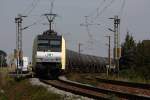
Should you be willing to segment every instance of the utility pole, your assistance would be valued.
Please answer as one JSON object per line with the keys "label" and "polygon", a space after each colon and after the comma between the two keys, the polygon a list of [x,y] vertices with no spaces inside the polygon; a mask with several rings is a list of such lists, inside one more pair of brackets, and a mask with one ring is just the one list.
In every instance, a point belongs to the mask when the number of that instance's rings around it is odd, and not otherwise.
{"label": "utility pole", "polygon": [[79,56],[81,53],[81,46],[84,44],[80,43],[78,44],[78,48]]}
{"label": "utility pole", "polygon": [[16,57],[16,61],[17,69],[16,72],[17,70],[17,76],[19,72],[19,69],[18,68],[21,67],[21,74],[22,74],[23,60],[23,56],[22,43],[22,29],[23,31],[22,27],[22,23],[23,19],[21,18],[26,17],[28,16],[22,16],[21,14],[17,14],[19,15],[15,18],[16,28],[16,55],[15,53]]}
{"label": "utility pole", "polygon": [[114,18],[110,18],[108,19],[113,19],[114,21],[114,30],[113,30],[109,28],[109,30],[114,32],[114,58],[115,64],[117,68],[118,73],[119,71],[119,60],[121,56],[121,50],[120,37],[120,18],[119,20],[118,16],[114,16]]}
{"label": "utility pole", "polygon": [[1,67],[2,69],[3,59],[3,55],[0,55],[1,59]]}
{"label": "utility pole", "polygon": [[[110,35],[108,36],[104,36],[108,38],[108,58],[109,68],[110,70],[111,64],[111,46],[110,42],[111,40],[111,36]],[[108,75],[108,67],[107,69],[107,77]]]}

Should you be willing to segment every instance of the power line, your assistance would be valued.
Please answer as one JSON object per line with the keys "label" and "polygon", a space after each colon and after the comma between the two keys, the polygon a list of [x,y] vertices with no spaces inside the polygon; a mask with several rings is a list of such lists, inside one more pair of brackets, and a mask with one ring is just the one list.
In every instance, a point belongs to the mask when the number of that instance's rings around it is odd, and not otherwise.
{"label": "power line", "polygon": [[88,16],[85,16],[85,24],[80,24],[80,26],[85,26],[86,28],[86,30],[91,41],[92,39],[93,41],[93,37],[91,33],[90,32],[89,25],[90,25],[88,21]]}
{"label": "power line", "polygon": [[100,7],[104,4],[106,0],[101,0],[103,1],[99,3],[101,4],[89,14],[86,16],[90,16],[88,17],[92,16],[99,11]]}
{"label": "power line", "polygon": [[88,42],[91,44],[93,44],[94,40],[93,35],[91,34],[89,26],[94,25],[101,25],[99,24],[93,24],[95,23],[90,24],[88,21],[89,16],[85,16],[85,23],[84,24],[80,24],[80,26],[82,26],[86,27],[86,30],[88,34],[90,40]]}
{"label": "power line", "polygon": [[42,19],[37,19],[36,21],[31,24],[30,24],[25,27],[21,29],[23,30],[29,28],[38,24],[41,24],[39,23],[43,20],[40,15],[40,18]]}
{"label": "power line", "polygon": [[[33,0],[32,4],[29,6],[32,6],[28,8],[32,8],[28,11],[27,15],[30,15],[34,9],[35,9],[38,4],[38,2],[41,0]],[[41,19],[39,19],[37,20],[31,24],[23,28],[25,29],[38,24],[43,20]],[[51,2],[50,11],[52,14],[54,2],[56,0],[50,0]],[[50,19],[54,19],[52,18],[54,17],[50,18]],[[40,17],[41,17],[41,16],[40,15]]]}
{"label": "power line", "polygon": [[126,0],[122,0],[122,2],[119,14],[121,19],[123,12],[123,11],[125,7],[126,4]]}
{"label": "power line", "polygon": [[98,14],[97,12],[97,16],[94,18],[97,18],[105,12],[115,1],[116,0],[112,0],[107,4],[109,5],[106,5]]}
{"label": "power line", "polygon": [[[85,21],[85,25],[84,26],[86,26],[86,29],[91,40],[93,40],[93,36],[91,34],[89,29],[89,25],[91,25],[94,24],[94,21],[100,16],[117,0],[112,0],[110,2],[106,2],[106,0],[103,0],[102,4],[101,5],[104,5],[105,3],[107,3],[104,7],[102,7],[102,9],[100,10],[100,6],[99,6],[96,8],[96,12],[97,12],[96,15],[92,17],[92,15],[90,15],[90,14],[92,14],[92,13],[89,14],[89,16],[86,17],[90,17],[90,20],[88,19],[89,20],[87,24],[87,21]],[[91,42],[91,43],[93,43]],[[93,13],[94,14],[94,13]],[[96,24],[95,24],[96,25]],[[92,38],[91,37],[92,37]]]}
{"label": "power line", "polygon": [[51,0],[53,1],[50,0],[51,3],[50,4],[50,13],[53,13],[54,4],[55,0]]}
{"label": "power line", "polygon": [[24,12],[25,14],[29,16],[32,12],[37,6],[40,0],[33,0],[31,4],[31,6],[30,4]]}
{"label": "power line", "polygon": [[47,18],[47,19],[49,23],[49,29],[51,32],[52,28],[52,22],[53,24],[55,17],[58,15],[53,13],[54,1],[56,0],[51,0],[53,1],[50,0],[50,9],[50,13],[47,13],[43,15]]}
{"label": "power line", "polygon": [[107,5],[102,8],[102,10],[98,11],[97,12],[96,16],[92,19],[95,20],[107,10],[115,1],[116,0],[111,0]]}

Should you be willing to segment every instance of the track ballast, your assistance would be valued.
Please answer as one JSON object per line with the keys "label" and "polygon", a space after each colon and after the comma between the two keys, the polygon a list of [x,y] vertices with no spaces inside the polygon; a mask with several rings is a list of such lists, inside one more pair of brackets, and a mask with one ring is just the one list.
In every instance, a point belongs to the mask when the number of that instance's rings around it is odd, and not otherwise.
{"label": "track ballast", "polygon": [[40,80],[43,82],[49,85],[51,85],[62,90],[74,93],[80,95],[96,99],[105,99],[103,100],[111,99],[111,95],[114,95],[116,98],[121,99],[129,99],[144,100],[149,100],[150,98],[150,96],[135,94],[131,94],[124,92],[116,90],[117,91],[109,89],[105,88],[105,89],[103,88],[91,86],[92,85],[82,84],[80,83],[67,80],[65,80],[59,77],[59,79],[57,80]]}

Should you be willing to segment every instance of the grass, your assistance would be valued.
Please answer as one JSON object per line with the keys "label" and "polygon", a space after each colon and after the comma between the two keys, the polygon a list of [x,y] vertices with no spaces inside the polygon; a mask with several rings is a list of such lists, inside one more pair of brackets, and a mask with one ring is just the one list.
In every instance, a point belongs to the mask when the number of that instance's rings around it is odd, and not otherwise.
{"label": "grass", "polygon": [[[66,75],[67,78],[73,81],[75,81],[85,84],[90,84],[94,86],[95,86],[99,83],[96,81],[97,80],[93,78],[92,80],[92,74],[91,76],[91,74],[84,74],[74,73],[70,73]],[[87,77],[91,78],[91,79],[86,79],[86,77]]]}
{"label": "grass", "polygon": [[47,90],[46,88],[41,86],[31,85],[28,79],[20,80],[16,80],[13,78],[9,77],[7,73],[8,71],[5,69],[1,69],[0,74],[0,100],[62,100],[64,97],[62,95],[56,94]]}
{"label": "grass", "polygon": [[8,72],[9,69],[4,67],[0,67],[0,72]]}
{"label": "grass", "polygon": [[3,92],[5,93],[0,93],[0,100],[50,100],[48,99],[55,100],[61,100],[62,98],[62,96],[58,94],[57,94],[47,91],[47,89],[41,86],[34,86],[30,84],[28,80],[24,80],[18,81],[14,80],[10,80],[9,83],[8,83],[4,86],[3,86],[1,90],[5,91]]}
{"label": "grass", "polygon": [[133,71],[134,70],[127,70],[129,69],[120,71],[120,76],[119,74],[120,78],[125,79],[131,82],[145,83],[150,83],[150,79],[146,79],[142,74],[141,76],[141,73]]}
{"label": "grass", "polygon": [[150,82],[150,80],[147,80],[136,72],[129,70],[123,70],[121,71],[120,72],[118,76],[118,74],[110,73],[108,77],[106,74],[107,73],[79,73],[81,74],[77,73],[70,73],[66,75],[67,78],[73,81],[75,81],[83,83],[90,84],[95,86],[100,83],[99,82],[99,81],[96,80],[95,77],[103,78],[104,79],[117,80],[130,82],[145,83],[149,84]]}
{"label": "grass", "polygon": [[[60,100],[61,98],[61,96],[57,94],[55,94],[51,92],[47,91],[47,89],[41,86],[33,86],[28,82],[30,81],[25,80],[21,81],[18,83],[17,82],[17,86],[15,85],[13,86],[13,90],[12,89],[8,91],[6,92],[8,92],[7,95],[8,97],[12,97],[8,99],[14,98],[14,100],[46,100],[50,99],[55,100]],[[13,91],[17,91],[13,96],[12,93]]]}

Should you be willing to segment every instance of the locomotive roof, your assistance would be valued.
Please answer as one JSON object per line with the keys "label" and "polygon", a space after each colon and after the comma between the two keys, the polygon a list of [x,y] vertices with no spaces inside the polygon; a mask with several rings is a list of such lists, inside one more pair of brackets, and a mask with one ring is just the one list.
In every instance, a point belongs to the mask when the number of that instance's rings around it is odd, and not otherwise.
{"label": "locomotive roof", "polygon": [[38,39],[61,39],[61,35],[58,35],[57,32],[56,32],[52,30],[51,31],[49,30],[46,31],[42,33],[44,34],[38,35]]}

